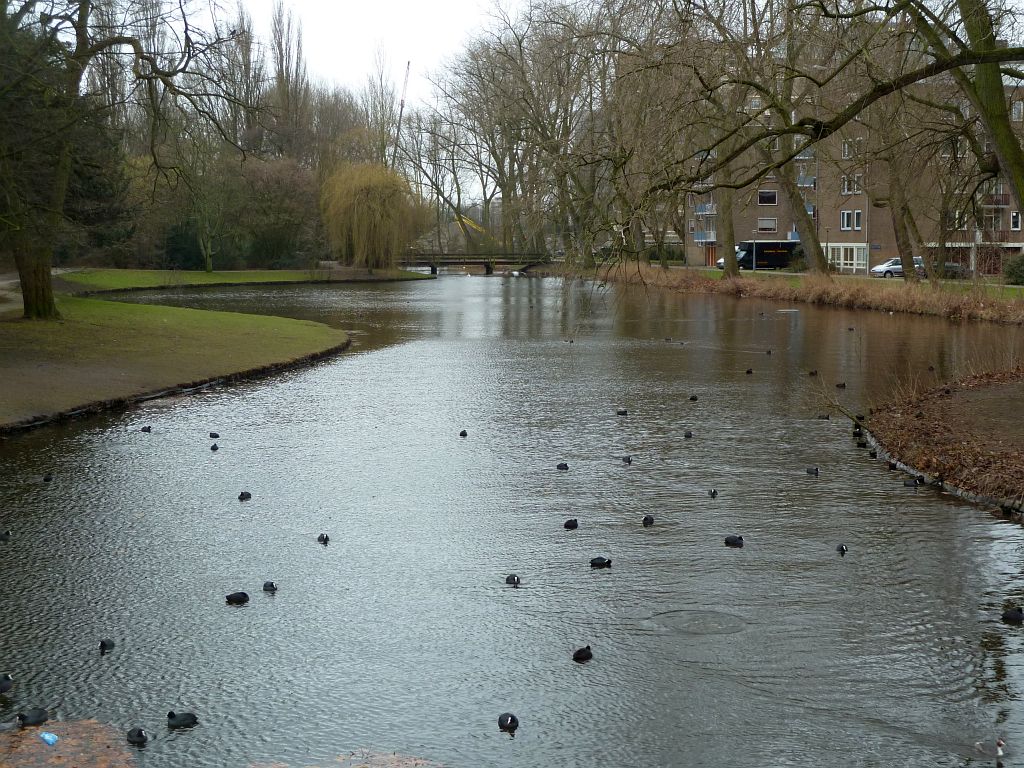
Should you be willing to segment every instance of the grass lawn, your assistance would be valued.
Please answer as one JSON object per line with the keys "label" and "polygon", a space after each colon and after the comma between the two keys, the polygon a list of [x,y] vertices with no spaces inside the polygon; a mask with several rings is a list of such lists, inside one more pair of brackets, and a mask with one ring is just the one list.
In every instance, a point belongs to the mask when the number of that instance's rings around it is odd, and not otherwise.
{"label": "grass lawn", "polygon": [[274,317],[61,297],[57,301],[63,320],[46,322],[15,319],[0,322],[0,424],[16,422],[42,414],[52,414],[96,401],[128,396],[292,360],[340,345],[348,338],[343,331],[313,322]]}
{"label": "grass lawn", "polygon": [[208,272],[200,271],[122,269],[89,269],[61,274],[59,279],[74,285],[76,289],[86,291],[123,290],[172,286],[287,282],[332,281],[368,281],[429,279],[431,275],[397,269],[375,270],[372,274],[363,269],[342,268],[333,270],[249,270]]}

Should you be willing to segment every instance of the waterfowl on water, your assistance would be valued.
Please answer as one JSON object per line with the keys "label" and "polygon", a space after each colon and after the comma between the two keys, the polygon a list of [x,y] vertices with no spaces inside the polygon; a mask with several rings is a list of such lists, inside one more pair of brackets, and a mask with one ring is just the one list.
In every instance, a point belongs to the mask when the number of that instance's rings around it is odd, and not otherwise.
{"label": "waterfowl on water", "polygon": [[578,521],[576,518],[572,518],[566,520],[563,525],[564,528],[568,530],[574,530],[578,528]]}
{"label": "waterfowl on water", "polygon": [[504,732],[510,733],[514,733],[519,726],[519,720],[514,714],[506,712],[499,715],[498,720],[499,729]]}
{"label": "waterfowl on water", "polygon": [[277,591],[278,589],[276,582],[272,581],[265,581],[262,588],[264,592],[272,593]]}
{"label": "waterfowl on water", "polygon": [[107,638],[101,640],[99,644],[99,649],[102,655],[106,653],[113,650],[116,646],[116,642],[112,639]]}
{"label": "waterfowl on water", "polygon": [[19,726],[23,728],[25,727],[41,725],[49,719],[49,714],[47,710],[40,708],[32,708],[25,712],[19,712],[16,717]]}
{"label": "waterfowl on water", "polygon": [[210,447],[211,452],[212,451],[218,451],[219,449],[217,443],[213,443]]}
{"label": "waterfowl on water", "polygon": [[238,497],[238,501],[246,501],[251,500],[252,496],[250,492],[246,491],[241,491]]}
{"label": "waterfowl on water", "polygon": [[220,435],[216,432],[210,432],[209,434],[209,438],[212,439],[219,439]]}
{"label": "waterfowl on water", "polygon": [[694,436],[693,435],[692,431],[688,430],[684,432],[684,439],[690,439]]}
{"label": "waterfowl on water", "polygon": [[460,431],[459,436],[463,438],[467,438],[468,434],[467,430],[464,429]]}
{"label": "waterfowl on water", "polygon": [[631,455],[621,456],[621,460],[623,463],[628,465],[632,463],[632,459]]}
{"label": "waterfowl on water", "polygon": [[590,560],[590,564],[592,568],[610,568],[612,564],[611,560],[604,557],[595,557]]}
{"label": "waterfowl on water", "polygon": [[818,375],[818,371],[816,370],[812,370],[808,372],[808,373],[809,376],[813,377]]}
{"label": "waterfowl on water", "polygon": [[55,477],[51,474],[46,474],[42,477],[43,482],[51,482],[54,478]]}
{"label": "waterfowl on water", "polygon": [[827,414],[819,414],[816,419],[823,420],[830,420],[830,415],[826,413]]}
{"label": "waterfowl on water", "polygon": [[521,582],[521,580],[519,576],[515,574],[510,574],[505,578],[505,583],[514,587],[514,588],[518,588]]}
{"label": "waterfowl on water", "polygon": [[326,546],[330,542],[330,537],[326,533],[322,533],[318,535],[317,540],[320,543]]}
{"label": "waterfowl on water", "polygon": [[0,678],[0,694],[4,694],[10,691],[13,687],[14,681],[12,675],[5,673]]}
{"label": "waterfowl on water", "polygon": [[140,431],[144,433],[150,433],[152,428],[151,427],[151,426],[146,425],[148,426],[143,426]]}
{"label": "waterfowl on water", "polygon": [[568,464],[564,462],[557,464],[556,469],[564,471],[569,469],[569,468]]}
{"label": "waterfowl on water", "polygon": [[192,727],[198,723],[198,717],[192,712],[176,713],[173,711],[169,711],[167,716],[168,728],[181,728]]}
{"label": "waterfowl on water", "polygon": [[907,487],[916,487],[921,486],[925,484],[925,480],[922,476],[918,476],[911,479],[905,480],[904,481],[903,485]]}
{"label": "waterfowl on water", "polygon": [[698,397],[696,394],[689,396],[689,400],[692,402],[694,402],[698,401]]}
{"label": "waterfowl on water", "polygon": [[8,529],[0,533],[0,542],[4,542],[9,541],[12,535],[12,531]]}
{"label": "waterfowl on water", "polygon": [[643,527],[650,527],[654,525],[654,517],[651,515],[645,515],[642,519],[642,523]]}
{"label": "waterfowl on water", "polygon": [[744,541],[742,535],[727,535],[724,540],[725,545],[729,547],[742,548],[744,545]]}
{"label": "waterfowl on water", "polygon": [[713,488],[708,491],[708,495],[712,498],[717,498],[718,494],[718,490]]}
{"label": "waterfowl on water", "polygon": [[819,476],[820,471],[818,466],[810,467],[806,468],[806,474],[814,476]]}
{"label": "waterfowl on water", "polygon": [[979,741],[974,744],[975,750],[986,756],[999,758],[1005,755],[1004,748],[1006,743],[1001,737],[992,742],[983,742]]}
{"label": "waterfowl on water", "polygon": [[619,416],[626,416],[627,414],[627,409],[621,408],[616,410],[616,414]]}
{"label": "waterfowl on water", "polygon": [[745,373],[750,376],[753,372],[752,368],[748,368]]}
{"label": "waterfowl on water", "polygon": [[863,439],[859,439],[857,442],[857,447],[862,449],[868,447],[868,445],[867,441]]}
{"label": "waterfowl on water", "polygon": [[127,732],[127,743],[138,746],[145,745],[148,741],[148,735],[144,729],[140,728],[133,728]]}
{"label": "waterfowl on water", "polygon": [[1014,607],[1003,612],[1001,617],[1003,622],[1014,624],[1020,624],[1024,623],[1024,610],[1020,607]]}
{"label": "waterfowl on water", "polygon": [[847,385],[846,384],[845,382],[839,382],[834,386],[838,389],[845,389]]}
{"label": "waterfowl on water", "polygon": [[228,594],[225,599],[228,604],[235,605],[245,605],[249,600],[249,595],[243,591],[239,591]]}
{"label": "waterfowl on water", "polygon": [[845,556],[848,551],[848,547],[844,544],[840,543],[842,544],[837,545],[836,550],[841,556]]}
{"label": "waterfowl on water", "polygon": [[591,660],[593,657],[591,646],[588,645],[583,648],[580,648],[574,651],[573,656],[573,661],[581,663]]}

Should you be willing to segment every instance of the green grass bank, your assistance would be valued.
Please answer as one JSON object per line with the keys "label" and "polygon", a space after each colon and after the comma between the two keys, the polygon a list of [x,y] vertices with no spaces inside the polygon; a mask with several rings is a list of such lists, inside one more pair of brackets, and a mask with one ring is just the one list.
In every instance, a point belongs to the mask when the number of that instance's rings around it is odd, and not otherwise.
{"label": "green grass bank", "polygon": [[324,282],[374,282],[431,279],[429,274],[393,269],[368,271],[361,269],[339,267],[330,269],[304,270],[252,270],[207,272],[196,271],[124,269],[85,269],[61,274],[59,278],[67,289],[73,292],[109,291],[194,286],[200,286]]}
{"label": "green grass bank", "polygon": [[345,348],[350,340],[343,331],[313,322],[283,318],[106,301],[65,296],[57,298],[62,320],[41,322],[13,319],[0,322],[0,429],[86,407],[98,410],[147,393],[190,386],[225,377],[253,376]]}

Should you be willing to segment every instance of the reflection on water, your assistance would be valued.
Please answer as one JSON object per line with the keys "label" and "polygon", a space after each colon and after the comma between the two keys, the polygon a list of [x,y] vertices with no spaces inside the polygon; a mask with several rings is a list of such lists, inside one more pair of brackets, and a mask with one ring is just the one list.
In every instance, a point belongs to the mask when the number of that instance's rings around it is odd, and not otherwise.
{"label": "reflection on water", "polygon": [[[607,290],[552,280],[448,277],[427,284],[221,289],[147,296],[148,300],[317,318],[356,331],[356,352],[278,378],[147,404],[144,408],[34,432],[0,444],[0,528],[15,532],[0,548],[3,601],[0,670],[14,673],[18,686],[0,702],[0,720],[34,704],[157,734],[138,760],[144,766],[321,765],[355,748],[419,755],[449,766],[568,766],[963,765],[975,741],[1019,730],[1021,634],[997,621],[1003,605],[1021,601],[1021,530],[929,489],[914,489],[856,448],[844,419],[817,420],[827,395],[861,409],[915,378],[948,377],[985,359],[1008,359],[1021,348],[1019,331],[985,326],[951,326],[933,319],[851,313],[746,300]],[[197,712],[201,725],[181,734],[162,727],[168,709]],[[517,713],[522,724],[514,740],[498,732],[496,718],[503,710]],[[594,661],[573,665],[572,649],[590,644]],[[249,591],[247,607],[227,607],[224,594]],[[101,636],[117,639],[117,649],[101,658],[96,648]],[[722,546],[731,532],[745,536],[743,550]],[[597,554],[613,558],[611,570],[588,567]],[[519,590],[503,584],[510,571],[523,577]],[[218,453],[208,451],[210,430],[220,432]],[[280,587],[272,596],[259,589],[270,578]]]}

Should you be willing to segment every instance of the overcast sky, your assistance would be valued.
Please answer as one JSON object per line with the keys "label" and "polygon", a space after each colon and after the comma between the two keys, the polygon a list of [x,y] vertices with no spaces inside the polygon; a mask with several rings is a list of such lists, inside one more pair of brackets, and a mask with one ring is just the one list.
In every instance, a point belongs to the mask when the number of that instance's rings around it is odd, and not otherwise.
{"label": "overcast sky", "polygon": [[[305,54],[310,73],[314,77],[356,89],[361,88],[374,68],[377,50],[382,50],[391,66],[396,89],[400,93],[406,62],[411,61],[408,102],[427,99],[430,91],[427,77],[438,69],[445,60],[461,50],[464,42],[470,35],[487,25],[487,20],[495,7],[495,0],[321,0],[285,0],[285,6],[302,25]],[[268,41],[274,0],[243,0],[261,37]],[[516,7],[518,0],[501,0],[502,7]]]}

